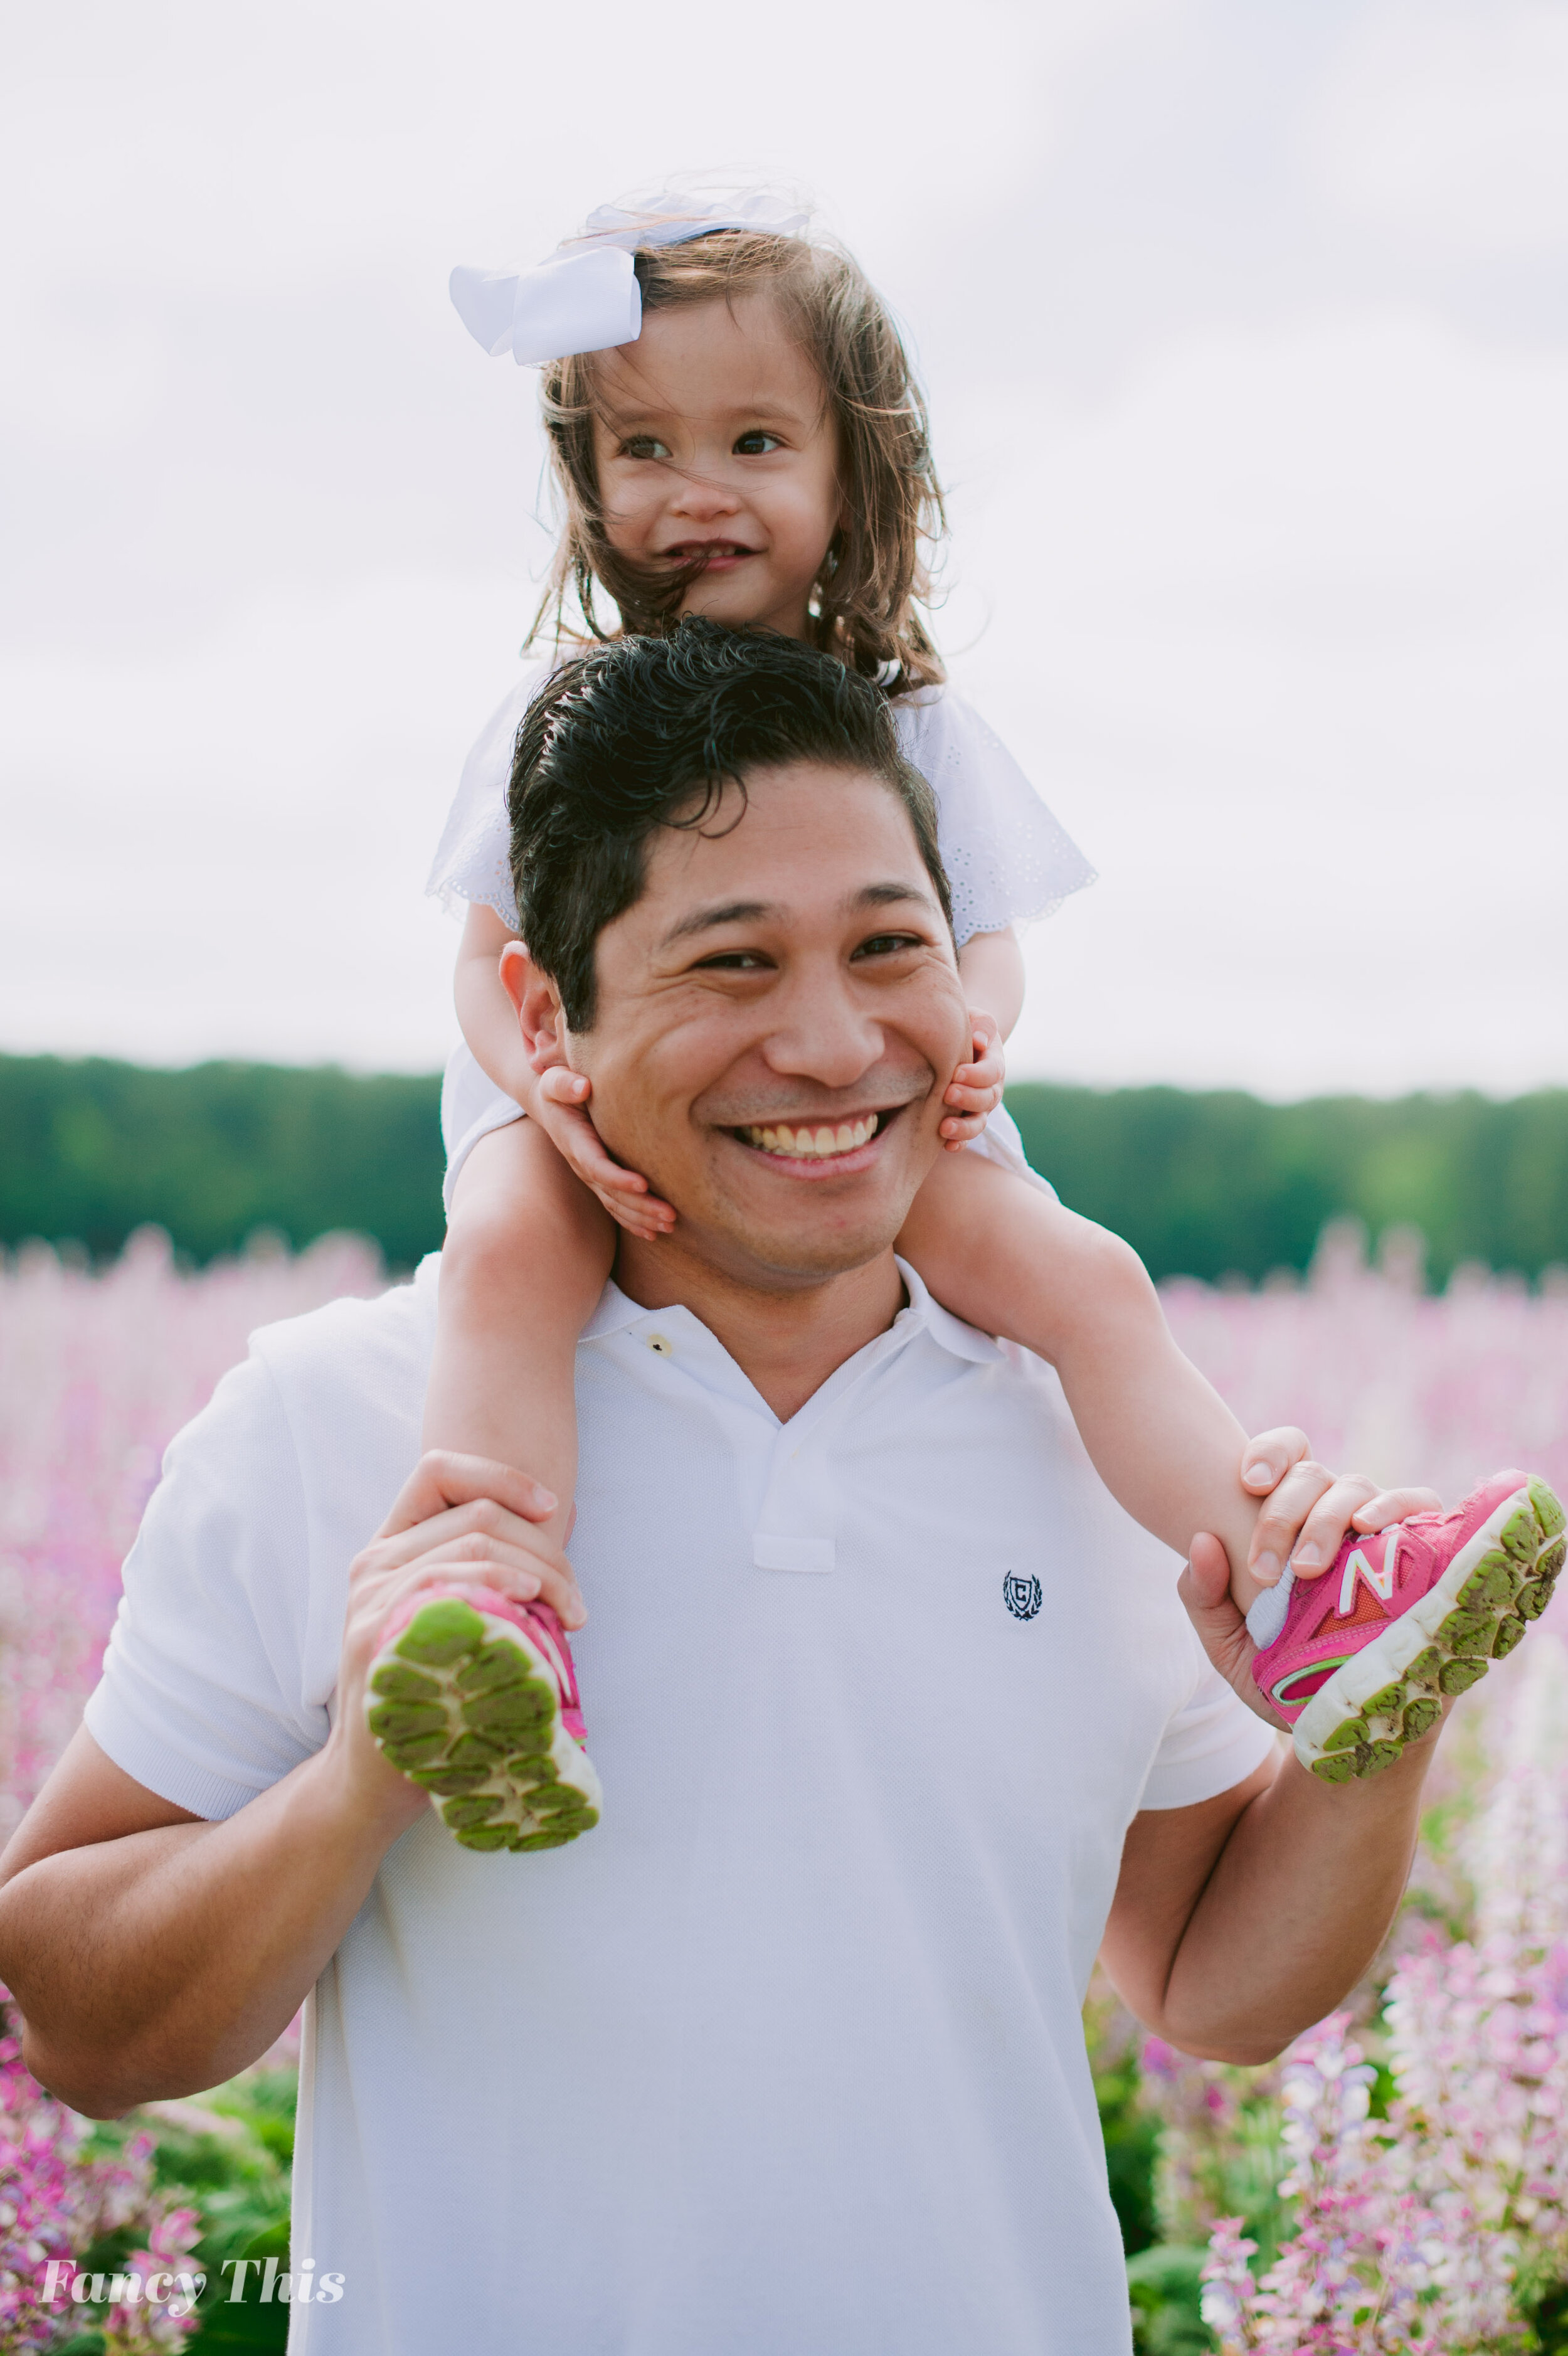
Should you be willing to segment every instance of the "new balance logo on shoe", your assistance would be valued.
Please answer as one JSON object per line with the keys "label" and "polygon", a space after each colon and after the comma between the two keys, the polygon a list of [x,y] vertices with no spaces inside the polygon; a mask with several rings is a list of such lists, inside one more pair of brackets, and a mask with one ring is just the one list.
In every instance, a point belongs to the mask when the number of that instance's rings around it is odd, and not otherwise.
{"label": "new balance logo on shoe", "polygon": [[1338,1609],[1339,1617],[1349,1619],[1353,1612],[1357,1582],[1360,1579],[1381,1604],[1392,1603],[1394,1591],[1399,1532],[1397,1526],[1390,1535],[1387,1553],[1381,1566],[1374,1567],[1363,1547],[1355,1546],[1344,1566]]}
{"label": "new balance logo on shoe", "polygon": [[1039,1578],[1009,1572],[1005,1577],[1003,1586],[1004,1596],[1008,1608],[1014,1617],[1022,1621],[1031,1620],[1040,1611],[1042,1601],[1042,1590]]}

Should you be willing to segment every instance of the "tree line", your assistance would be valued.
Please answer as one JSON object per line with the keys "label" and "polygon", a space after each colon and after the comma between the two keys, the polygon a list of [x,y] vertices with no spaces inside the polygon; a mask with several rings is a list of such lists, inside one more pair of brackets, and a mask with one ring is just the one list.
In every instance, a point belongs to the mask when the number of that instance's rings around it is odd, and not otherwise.
{"label": "tree line", "polygon": [[[1275,1106],[1241,1092],[1193,1092],[1161,1087],[1103,1090],[1024,1081],[1008,1091],[1029,1157],[1071,1205],[1127,1237],[1157,1276],[1261,1279],[1276,1268],[1305,1269],[1326,1221],[1356,1215],[1374,1235],[1395,1224],[1422,1229],[1434,1282],[1467,1258],[1534,1276],[1568,1258],[1568,1088],[1498,1101],[1472,1092],[1382,1101],[1339,1096]],[[238,1250],[259,1227],[274,1231],[298,1249],[324,1232],[347,1228],[373,1237],[391,1268],[409,1268],[442,1240],[439,1078],[219,1061],[172,1072],[101,1059],[0,1056],[0,1241],[12,1247],[34,1236],[109,1257],[139,1225],[157,1223],[195,1262]]]}

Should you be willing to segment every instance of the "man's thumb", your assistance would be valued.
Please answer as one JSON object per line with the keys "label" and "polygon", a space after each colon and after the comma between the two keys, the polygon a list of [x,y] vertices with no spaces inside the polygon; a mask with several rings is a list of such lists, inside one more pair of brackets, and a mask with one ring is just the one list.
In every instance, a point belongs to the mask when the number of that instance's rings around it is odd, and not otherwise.
{"label": "man's thumb", "polygon": [[1212,1534],[1200,1533],[1192,1539],[1188,1569],[1184,1577],[1190,1606],[1199,1610],[1212,1610],[1221,1605],[1229,1594],[1230,1567],[1223,1547]]}

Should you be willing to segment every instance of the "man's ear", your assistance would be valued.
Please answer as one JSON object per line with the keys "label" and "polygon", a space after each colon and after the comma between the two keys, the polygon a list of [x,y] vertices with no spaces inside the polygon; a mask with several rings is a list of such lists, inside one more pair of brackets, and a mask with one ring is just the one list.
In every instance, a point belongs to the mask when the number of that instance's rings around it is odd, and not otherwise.
{"label": "man's ear", "polygon": [[537,1074],[566,1061],[565,1047],[566,1027],[556,986],[533,961],[522,941],[513,940],[503,950],[498,966],[503,985],[516,1008],[525,1049]]}

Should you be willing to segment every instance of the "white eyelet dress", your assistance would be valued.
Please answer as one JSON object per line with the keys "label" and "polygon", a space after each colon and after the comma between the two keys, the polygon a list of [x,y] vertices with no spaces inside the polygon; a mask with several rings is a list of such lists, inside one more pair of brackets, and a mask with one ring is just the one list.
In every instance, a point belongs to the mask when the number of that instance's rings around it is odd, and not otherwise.
{"label": "white eyelet dress", "polygon": [[[951,883],[956,942],[1050,914],[1066,898],[1094,880],[1094,871],[1032,788],[1016,761],[976,710],[949,688],[937,686],[897,699],[891,706],[902,750],[938,797],[940,848]],[[472,902],[488,905],[515,931],[518,918],[511,884],[507,795],[517,733],[528,702],[549,676],[549,664],[529,664],[472,747],[434,858],[427,890],[453,910]],[[446,1066],[442,1101],[448,1208],[458,1171],[480,1137],[522,1116],[460,1042]],[[972,1149],[1030,1177],[1015,1123],[998,1108]]]}

